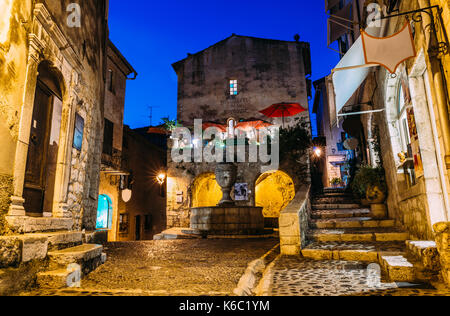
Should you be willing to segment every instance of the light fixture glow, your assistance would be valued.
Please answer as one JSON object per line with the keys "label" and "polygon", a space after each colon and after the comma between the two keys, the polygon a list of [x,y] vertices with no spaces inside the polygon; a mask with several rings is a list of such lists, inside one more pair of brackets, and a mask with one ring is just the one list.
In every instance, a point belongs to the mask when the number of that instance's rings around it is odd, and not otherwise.
{"label": "light fixture glow", "polygon": [[322,150],[319,148],[315,148],[314,152],[316,156],[317,157],[321,157],[322,155]]}
{"label": "light fixture glow", "polygon": [[1,1],[0,2],[0,43],[5,43],[7,40],[10,27],[10,23],[11,15],[10,16],[12,5],[12,0],[3,0]]}
{"label": "light fixture glow", "polygon": [[166,178],[166,174],[162,173],[161,173],[156,177],[158,178],[156,178],[158,182],[160,185],[164,184]]}

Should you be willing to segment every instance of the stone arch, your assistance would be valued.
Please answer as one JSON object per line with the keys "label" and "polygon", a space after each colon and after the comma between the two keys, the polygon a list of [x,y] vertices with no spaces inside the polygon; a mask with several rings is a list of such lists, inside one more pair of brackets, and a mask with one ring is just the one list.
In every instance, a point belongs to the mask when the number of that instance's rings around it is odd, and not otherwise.
{"label": "stone arch", "polygon": [[222,193],[221,189],[216,180],[215,173],[203,173],[195,178],[191,186],[191,207],[195,208],[198,207],[211,207],[216,206],[220,201],[222,197]]}
{"label": "stone arch", "polygon": [[265,218],[279,218],[281,211],[287,207],[295,197],[295,186],[294,181],[288,174],[283,171],[277,170],[264,172],[256,181],[255,186],[255,202],[257,207],[263,207],[263,213]]}

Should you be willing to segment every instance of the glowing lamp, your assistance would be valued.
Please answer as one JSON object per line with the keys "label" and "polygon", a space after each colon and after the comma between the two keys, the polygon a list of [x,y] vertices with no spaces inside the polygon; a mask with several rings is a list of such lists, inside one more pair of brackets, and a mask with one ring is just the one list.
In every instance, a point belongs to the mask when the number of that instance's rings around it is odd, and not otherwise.
{"label": "glowing lamp", "polygon": [[158,178],[156,178],[158,182],[160,185],[164,184],[166,177],[167,176],[163,173],[161,173],[156,177]]}
{"label": "glowing lamp", "polygon": [[128,203],[131,199],[132,195],[132,191],[129,189],[124,189],[126,190],[122,190],[122,200],[126,203]]}
{"label": "glowing lamp", "polygon": [[315,148],[314,152],[316,156],[316,157],[320,158],[322,154],[322,150],[319,148]]}

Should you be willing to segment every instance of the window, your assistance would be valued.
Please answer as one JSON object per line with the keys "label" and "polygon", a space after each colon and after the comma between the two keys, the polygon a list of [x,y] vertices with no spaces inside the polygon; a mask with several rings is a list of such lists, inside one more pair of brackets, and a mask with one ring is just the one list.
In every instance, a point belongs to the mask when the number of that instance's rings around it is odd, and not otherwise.
{"label": "window", "polygon": [[145,231],[151,231],[152,229],[152,216],[150,215],[145,215],[144,220],[144,227]]}
{"label": "window", "polygon": [[407,109],[410,105],[405,103],[407,102],[405,93],[404,84],[400,85],[398,100],[398,116],[401,140],[402,147],[403,151],[408,152],[408,148],[411,143],[410,133],[408,125],[408,116]]}
{"label": "window", "polygon": [[127,214],[120,214],[119,219],[119,233],[124,234],[128,234],[129,222],[129,215]]}
{"label": "window", "polygon": [[230,94],[231,96],[235,96],[238,95],[238,81],[236,80],[230,80]]}
{"label": "window", "polygon": [[104,121],[104,130],[103,149],[103,153],[111,156],[113,152],[113,138],[114,124],[106,118]]}
{"label": "window", "polygon": [[113,70],[109,69],[108,72],[108,89],[109,91],[114,93],[115,92],[114,89],[114,74]]}
{"label": "window", "polygon": [[97,213],[97,217],[96,228],[99,229],[110,229],[112,226],[112,217],[113,213],[112,200],[106,195],[100,195],[99,197]]}

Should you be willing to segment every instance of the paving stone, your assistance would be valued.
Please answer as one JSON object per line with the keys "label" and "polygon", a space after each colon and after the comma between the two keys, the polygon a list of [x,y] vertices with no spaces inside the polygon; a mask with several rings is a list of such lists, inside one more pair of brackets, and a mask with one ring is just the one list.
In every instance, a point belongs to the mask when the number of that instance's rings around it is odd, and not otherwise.
{"label": "paving stone", "polygon": [[333,260],[325,261],[316,261],[294,256],[282,256],[273,267],[270,274],[271,278],[271,284],[267,290],[267,295],[274,296],[414,296],[450,296],[450,289],[437,289],[427,285],[419,285],[396,283],[383,283],[379,270],[375,269],[376,266],[362,262],[354,261]]}

